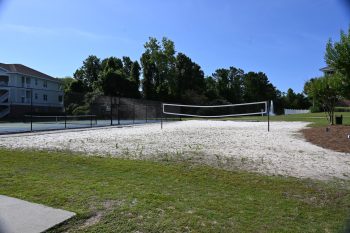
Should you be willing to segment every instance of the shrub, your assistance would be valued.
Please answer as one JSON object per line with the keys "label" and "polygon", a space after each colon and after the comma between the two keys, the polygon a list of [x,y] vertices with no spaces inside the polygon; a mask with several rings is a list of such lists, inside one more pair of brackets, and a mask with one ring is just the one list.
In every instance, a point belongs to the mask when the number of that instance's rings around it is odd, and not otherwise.
{"label": "shrub", "polygon": [[311,106],[309,109],[311,113],[323,112],[321,111],[323,111],[320,106],[316,105],[315,106]]}

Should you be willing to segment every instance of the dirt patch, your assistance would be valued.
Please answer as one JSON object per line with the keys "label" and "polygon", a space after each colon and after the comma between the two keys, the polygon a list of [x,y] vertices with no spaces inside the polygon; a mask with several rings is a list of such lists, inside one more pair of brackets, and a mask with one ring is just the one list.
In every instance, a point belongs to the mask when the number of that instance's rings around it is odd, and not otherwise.
{"label": "dirt patch", "polygon": [[119,206],[123,204],[124,203],[123,201],[115,200],[107,200],[103,203],[102,204],[103,208],[100,210],[96,210],[94,207],[94,214],[83,223],[79,228],[81,230],[85,229],[99,223],[106,213],[110,211],[117,206]]}
{"label": "dirt patch", "polygon": [[102,212],[98,212],[96,213],[91,217],[84,222],[84,223],[80,228],[80,229],[84,229],[96,224],[100,221],[103,215],[103,213]]}
{"label": "dirt patch", "polygon": [[306,140],[321,147],[329,149],[340,152],[350,153],[350,138],[348,138],[348,135],[350,135],[350,126],[327,126],[329,127],[324,127],[308,128],[301,130]]}

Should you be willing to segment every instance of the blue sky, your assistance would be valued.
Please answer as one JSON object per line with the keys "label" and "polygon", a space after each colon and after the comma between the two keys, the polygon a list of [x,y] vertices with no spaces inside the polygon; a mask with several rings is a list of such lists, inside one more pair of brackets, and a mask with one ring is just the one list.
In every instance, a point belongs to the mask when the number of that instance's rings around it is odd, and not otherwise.
{"label": "blue sky", "polygon": [[324,57],[325,45],[330,37],[337,42],[341,30],[347,31],[350,24],[350,9],[346,7],[345,0],[203,0],[94,0],[0,0],[0,63],[21,63],[56,77],[71,76],[89,54],[93,54],[101,58],[112,56],[121,57],[125,55],[138,60],[144,50],[143,45],[150,36],[160,38],[165,36],[174,41],[177,51],[185,53],[201,66],[206,75],[210,75],[218,68],[233,66],[249,71],[261,71],[266,73],[273,84],[282,91],[286,91],[289,87],[301,92],[306,79],[322,75],[318,68],[325,66]]}

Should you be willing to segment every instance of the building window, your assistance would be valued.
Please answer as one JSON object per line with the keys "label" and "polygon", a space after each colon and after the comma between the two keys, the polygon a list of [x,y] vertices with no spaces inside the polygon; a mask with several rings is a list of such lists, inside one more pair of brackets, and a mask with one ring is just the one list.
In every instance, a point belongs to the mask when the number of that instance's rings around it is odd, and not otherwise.
{"label": "building window", "polygon": [[26,91],[26,99],[30,99],[31,97],[31,92],[30,91]]}
{"label": "building window", "polygon": [[35,93],[35,99],[38,99],[38,95],[39,94]]}
{"label": "building window", "polygon": [[43,100],[46,101],[48,100],[48,97],[45,93],[43,96]]}
{"label": "building window", "polygon": [[43,82],[43,87],[47,87],[47,81],[45,79]]}
{"label": "building window", "polygon": [[61,104],[63,101],[63,96],[61,95],[58,96],[58,100]]}
{"label": "building window", "polygon": [[39,79],[35,78],[35,83],[36,87],[38,84],[38,80]]}

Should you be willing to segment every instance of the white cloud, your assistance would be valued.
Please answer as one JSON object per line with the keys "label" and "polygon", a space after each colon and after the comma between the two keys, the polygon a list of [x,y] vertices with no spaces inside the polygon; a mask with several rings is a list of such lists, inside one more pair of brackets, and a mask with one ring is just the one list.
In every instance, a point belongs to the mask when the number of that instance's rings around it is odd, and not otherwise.
{"label": "white cloud", "polygon": [[4,25],[0,25],[0,31],[8,31],[25,34],[39,36],[45,36],[66,37],[66,36],[73,37],[79,37],[87,39],[97,40],[104,39],[109,39],[114,38],[111,36],[98,34],[73,28],[49,28],[33,26],[22,25],[14,24],[2,24]]}

